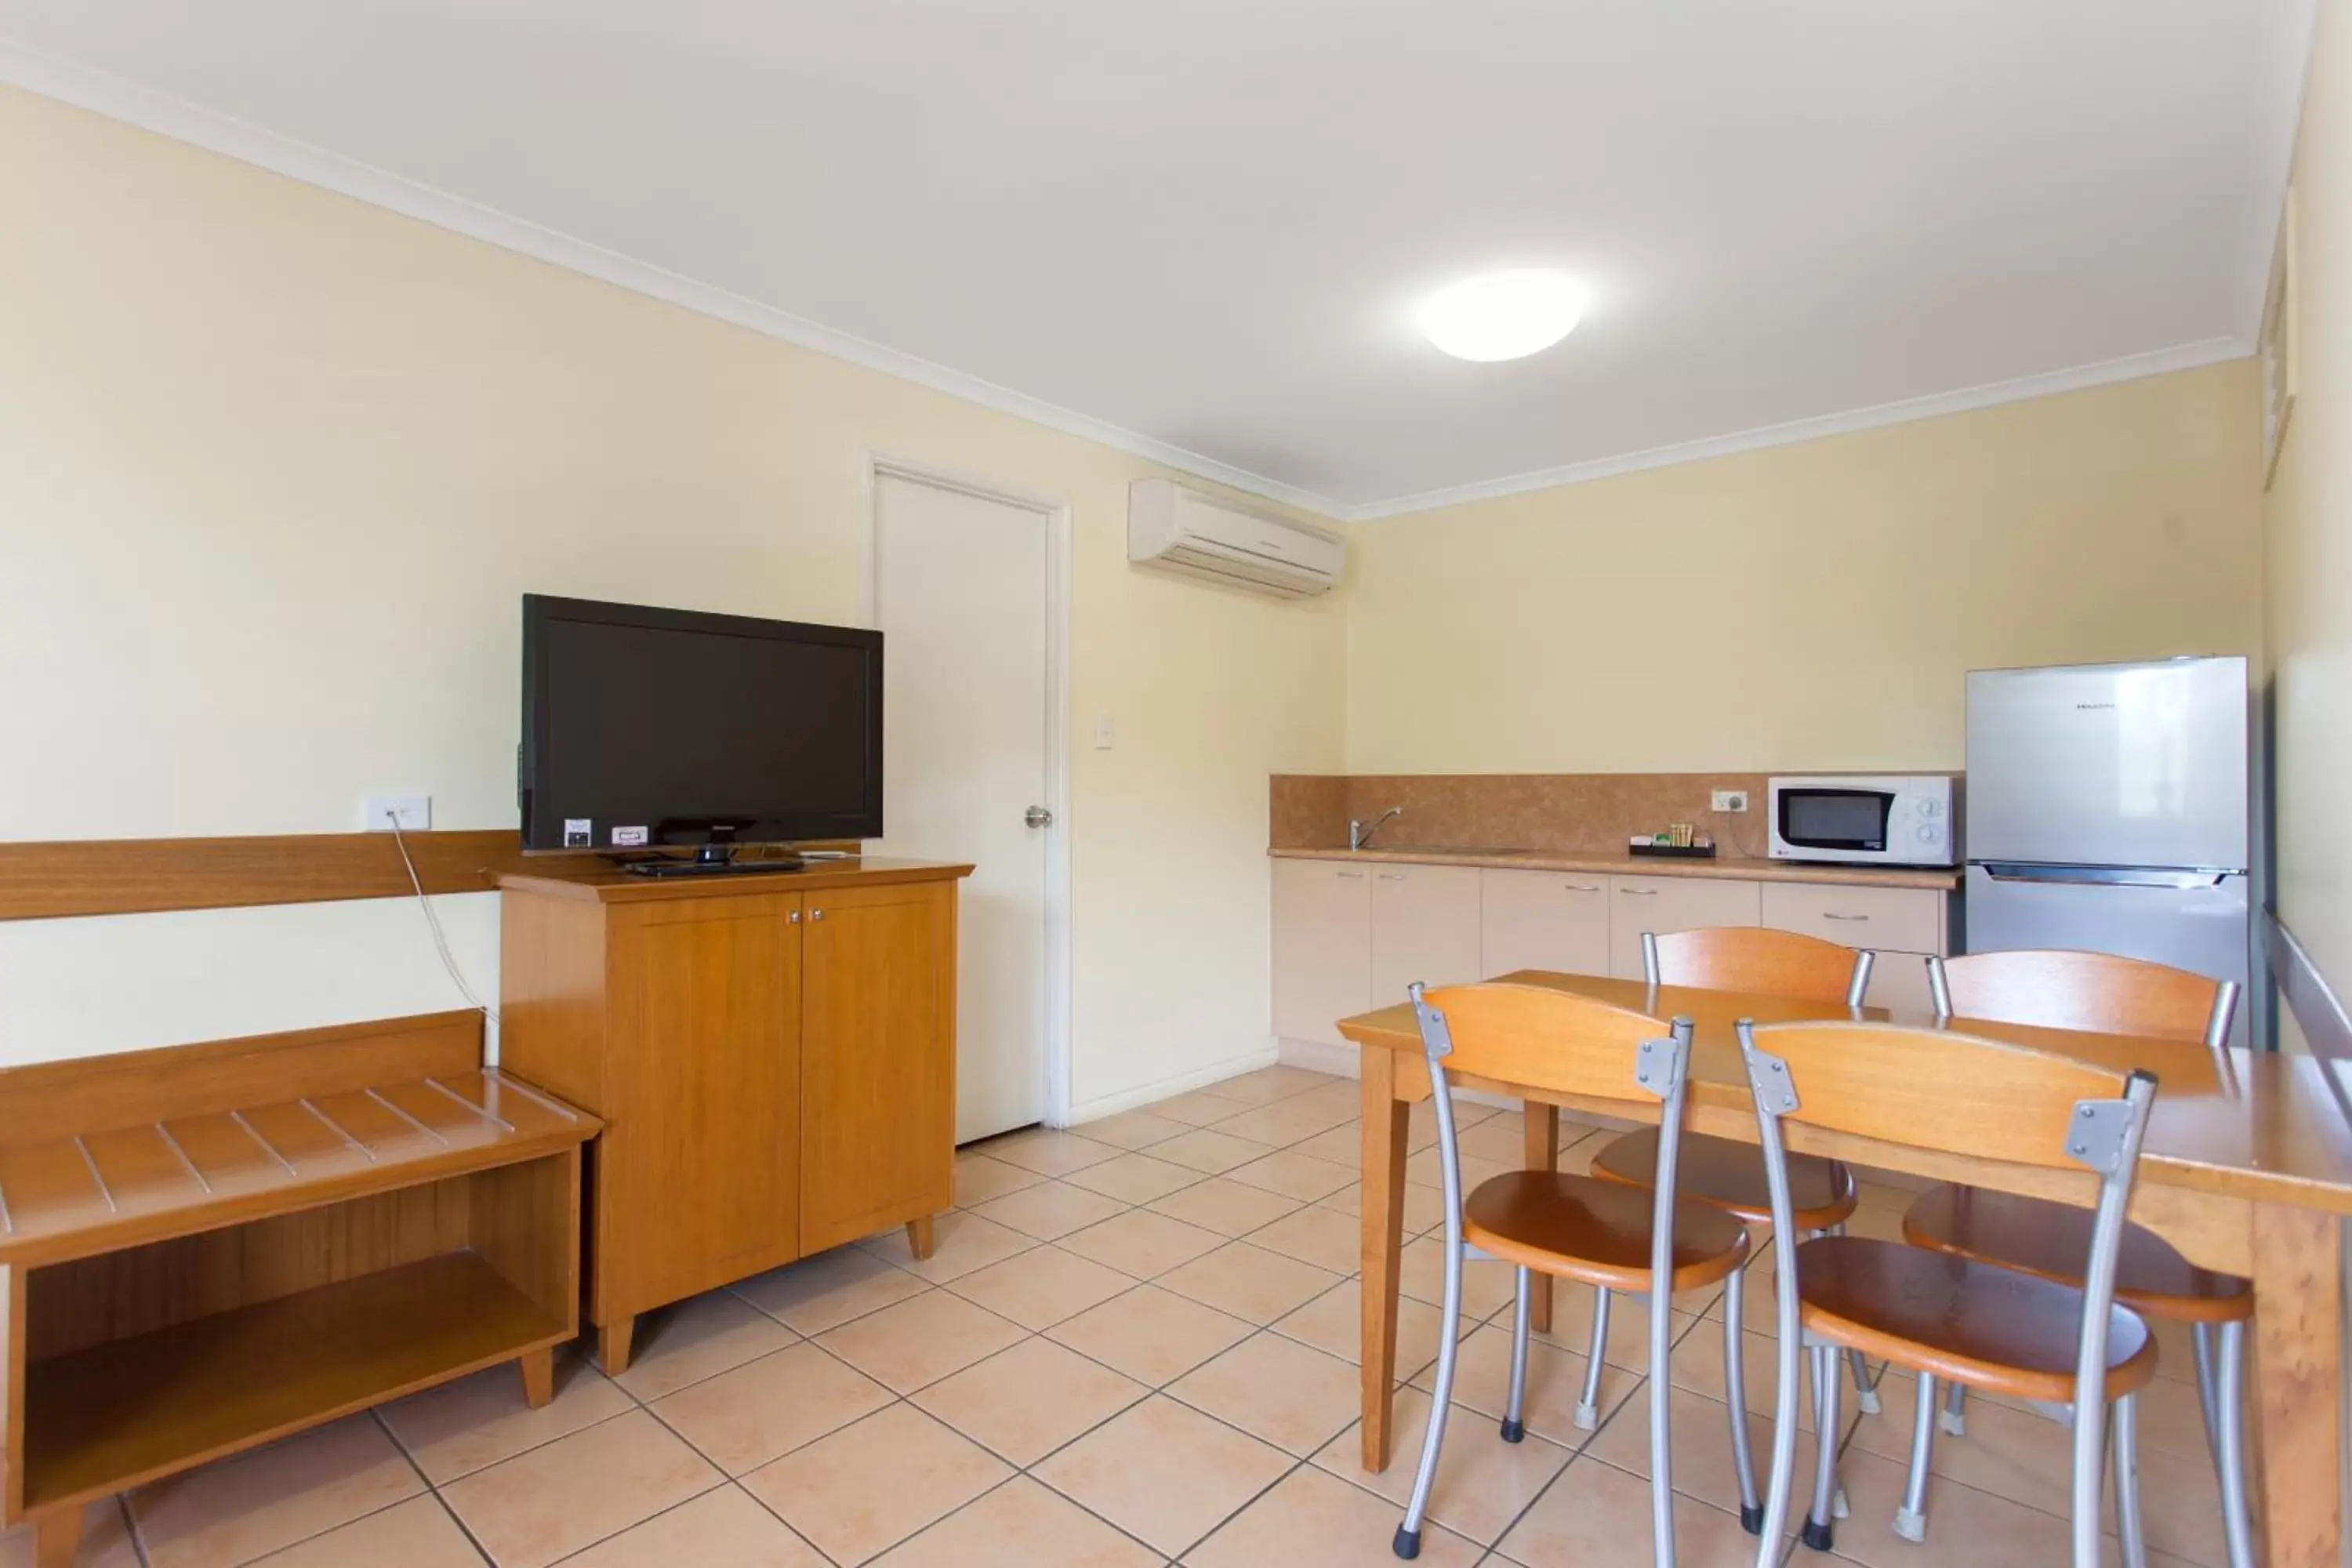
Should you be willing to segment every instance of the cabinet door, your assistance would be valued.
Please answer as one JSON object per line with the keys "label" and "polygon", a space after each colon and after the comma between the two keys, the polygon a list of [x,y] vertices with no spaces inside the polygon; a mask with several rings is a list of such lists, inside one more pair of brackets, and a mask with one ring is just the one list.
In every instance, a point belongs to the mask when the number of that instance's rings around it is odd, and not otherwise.
{"label": "cabinet door", "polygon": [[1943,952],[1946,895],[1934,889],[1877,888],[1811,883],[1769,883],[1762,885],[1764,924],[1876,952],[1867,1001],[1871,1005],[1911,1011],[1932,1011],[1924,954]]}
{"label": "cabinet door", "polygon": [[1639,980],[1643,978],[1640,938],[1644,931],[1656,933],[1717,926],[1757,926],[1761,921],[1760,886],[1756,882],[1690,877],[1611,877],[1610,973],[1615,978]]}
{"label": "cabinet door", "polygon": [[1609,890],[1605,876],[1487,868],[1481,871],[1481,978],[1494,978],[1523,968],[1604,976],[1609,969]]}
{"label": "cabinet door", "polygon": [[1337,1020],[1370,1009],[1370,866],[1314,859],[1276,859],[1272,862],[1272,986],[1273,1032],[1279,1037],[1331,1045],[1347,1044],[1336,1030]]}
{"label": "cabinet door", "polygon": [[1468,867],[1375,864],[1371,882],[1371,1003],[1380,1007],[1406,1000],[1408,984],[1417,981],[1433,986],[1480,980],[1480,869]]}
{"label": "cabinet door", "polygon": [[609,1056],[608,1123],[595,1152],[599,1289],[613,1293],[598,1321],[700,1291],[796,1256],[799,987],[798,897],[728,897],[639,904],[613,915],[611,960],[615,1035]]}
{"label": "cabinet door", "polygon": [[935,882],[808,894],[803,926],[801,1242],[810,1254],[951,1206],[955,1111],[955,948],[953,885]]}

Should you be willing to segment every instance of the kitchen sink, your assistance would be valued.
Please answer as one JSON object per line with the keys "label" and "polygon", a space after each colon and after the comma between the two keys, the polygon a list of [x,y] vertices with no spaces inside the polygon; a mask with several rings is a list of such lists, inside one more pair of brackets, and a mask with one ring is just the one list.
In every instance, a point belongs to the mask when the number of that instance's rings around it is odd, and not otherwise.
{"label": "kitchen sink", "polygon": [[1460,846],[1437,847],[1411,845],[1375,845],[1370,847],[1371,851],[1403,856],[1439,858],[1451,857],[1481,858],[1536,855],[1540,852],[1526,847]]}

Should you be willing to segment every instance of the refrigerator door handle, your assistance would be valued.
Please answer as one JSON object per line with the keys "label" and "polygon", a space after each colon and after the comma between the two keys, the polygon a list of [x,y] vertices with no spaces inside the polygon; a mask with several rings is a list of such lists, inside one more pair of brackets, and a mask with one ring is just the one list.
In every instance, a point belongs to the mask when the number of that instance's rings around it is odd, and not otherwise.
{"label": "refrigerator door handle", "polygon": [[2033,882],[2175,889],[2190,889],[2218,886],[2231,873],[2202,869],[2182,870],[2078,867],[2003,862],[1983,862],[1979,865],[1988,877],[1998,881]]}

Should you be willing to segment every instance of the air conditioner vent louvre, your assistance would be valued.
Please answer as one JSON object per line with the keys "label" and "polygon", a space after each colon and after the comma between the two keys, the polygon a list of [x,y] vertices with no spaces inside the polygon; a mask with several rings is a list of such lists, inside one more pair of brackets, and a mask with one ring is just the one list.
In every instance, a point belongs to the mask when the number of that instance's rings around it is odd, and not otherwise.
{"label": "air conditioner vent louvre", "polygon": [[1137,480],[1131,488],[1128,549],[1130,562],[1138,566],[1208,580],[1276,597],[1300,598],[1327,593],[1339,583],[1345,564],[1345,539],[1330,531],[1255,511],[1165,479]]}

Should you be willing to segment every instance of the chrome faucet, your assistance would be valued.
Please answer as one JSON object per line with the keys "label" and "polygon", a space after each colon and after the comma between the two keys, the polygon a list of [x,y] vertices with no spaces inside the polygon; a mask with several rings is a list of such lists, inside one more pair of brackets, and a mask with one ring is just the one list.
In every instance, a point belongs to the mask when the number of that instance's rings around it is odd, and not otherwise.
{"label": "chrome faucet", "polygon": [[1390,809],[1368,825],[1358,819],[1350,819],[1349,823],[1349,847],[1351,852],[1369,848],[1373,836],[1386,822],[1402,814],[1404,808],[1400,805]]}

